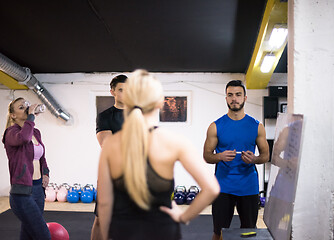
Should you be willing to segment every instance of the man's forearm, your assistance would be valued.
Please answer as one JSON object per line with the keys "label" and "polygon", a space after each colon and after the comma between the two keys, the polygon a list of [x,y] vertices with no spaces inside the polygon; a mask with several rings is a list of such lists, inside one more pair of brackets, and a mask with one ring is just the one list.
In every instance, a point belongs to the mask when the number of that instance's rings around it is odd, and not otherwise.
{"label": "man's forearm", "polygon": [[213,153],[205,153],[204,156],[205,161],[210,164],[215,164],[221,161],[221,159],[219,159],[217,154]]}
{"label": "man's forearm", "polygon": [[269,154],[261,154],[255,158],[254,164],[261,164],[265,163],[269,161]]}

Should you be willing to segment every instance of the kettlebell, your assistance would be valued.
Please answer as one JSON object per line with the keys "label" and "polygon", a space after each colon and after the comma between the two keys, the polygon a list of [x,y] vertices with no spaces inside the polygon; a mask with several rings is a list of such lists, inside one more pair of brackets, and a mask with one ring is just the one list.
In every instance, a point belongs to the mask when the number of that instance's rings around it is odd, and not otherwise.
{"label": "kettlebell", "polygon": [[79,194],[78,191],[74,188],[76,187],[72,187],[69,191],[67,197],[67,201],[70,203],[76,203],[78,202],[80,197],[79,198]]}
{"label": "kettlebell", "polygon": [[260,191],[259,194],[259,208],[262,207],[266,206],[265,205],[266,199],[266,191]]}
{"label": "kettlebell", "polygon": [[70,188],[70,187],[67,183],[63,183],[59,188],[57,192],[57,200],[60,202],[66,202],[67,200],[68,191]]}
{"label": "kettlebell", "polygon": [[186,187],[184,186],[177,186],[174,191],[174,201],[179,205],[181,205],[185,203],[186,201]]}
{"label": "kettlebell", "polygon": [[82,192],[81,185],[77,183],[74,183],[72,189],[73,187],[75,191],[80,195]]}
{"label": "kettlebell", "polygon": [[56,199],[56,192],[55,185],[53,183],[49,183],[45,190],[45,201],[52,202],[54,202]]}
{"label": "kettlebell", "polygon": [[80,200],[84,203],[91,203],[93,201],[94,195],[93,197],[94,192],[94,188],[92,184],[87,184],[82,190],[82,192],[80,196]]}
{"label": "kettlebell", "polygon": [[95,189],[93,185],[94,184],[87,184],[81,189],[84,191],[89,191],[93,194]]}
{"label": "kettlebell", "polygon": [[199,188],[196,186],[191,186],[188,190],[188,191],[186,199],[186,204],[190,205],[195,198],[199,192]]}

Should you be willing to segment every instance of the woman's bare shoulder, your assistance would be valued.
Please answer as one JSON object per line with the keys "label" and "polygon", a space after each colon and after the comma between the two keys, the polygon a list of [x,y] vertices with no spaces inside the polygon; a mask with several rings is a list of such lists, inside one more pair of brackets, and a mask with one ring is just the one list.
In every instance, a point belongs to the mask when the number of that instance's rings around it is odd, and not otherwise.
{"label": "woman's bare shoulder", "polygon": [[189,142],[189,139],[182,134],[181,134],[178,132],[176,132],[162,127],[158,129],[157,133],[159,136],[159,138],[167,143],[179,145],[182,145]]}
{"label": "woman's bare shoulder", "polygon": [[107,136],[106,137],[103,142],[102,148],[106,149],[110,149],[119,148],[120,144],[121,137],[121,133],[120,131],[114,134],[111,134]]}

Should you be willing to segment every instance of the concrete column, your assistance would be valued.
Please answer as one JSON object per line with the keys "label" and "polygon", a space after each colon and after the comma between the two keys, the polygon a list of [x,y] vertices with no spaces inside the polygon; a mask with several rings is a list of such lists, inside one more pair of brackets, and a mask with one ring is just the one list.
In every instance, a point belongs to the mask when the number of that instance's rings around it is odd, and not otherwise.
{"label": "concrete column", "polygon": [[288,26],[289,30],[288,53],[288,112],[293,113],[299,113],[304,115],[304,126],[299,173],[294,211],[292,222],[292,239],[301,240],[312,239],[333,239],[333,223],[334,209],[333,205],[334,181],[334,58],[334,0],[288,0]]}

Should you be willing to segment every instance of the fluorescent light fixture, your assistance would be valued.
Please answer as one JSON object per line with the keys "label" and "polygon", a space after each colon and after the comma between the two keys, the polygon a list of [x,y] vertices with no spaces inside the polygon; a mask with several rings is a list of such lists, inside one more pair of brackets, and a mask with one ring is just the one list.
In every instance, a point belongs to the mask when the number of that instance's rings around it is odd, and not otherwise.
{"label": "fluorescent light fixture", "polygon": [[276,60],[276,56],[273,54],[266,54],[263,59],[260,69],[261,72],[266,73],[270,72],[271,68],[272,70],[273,64],[274,64]]}
{"label": "fluorescent light fixture", "polygon": [[269,39],[269,45],[272,47],[277,49],[281,47],[284,43],[288,34],[288,30],[286,26],[284,25],[275,25],[272,31],[271,35]]}

